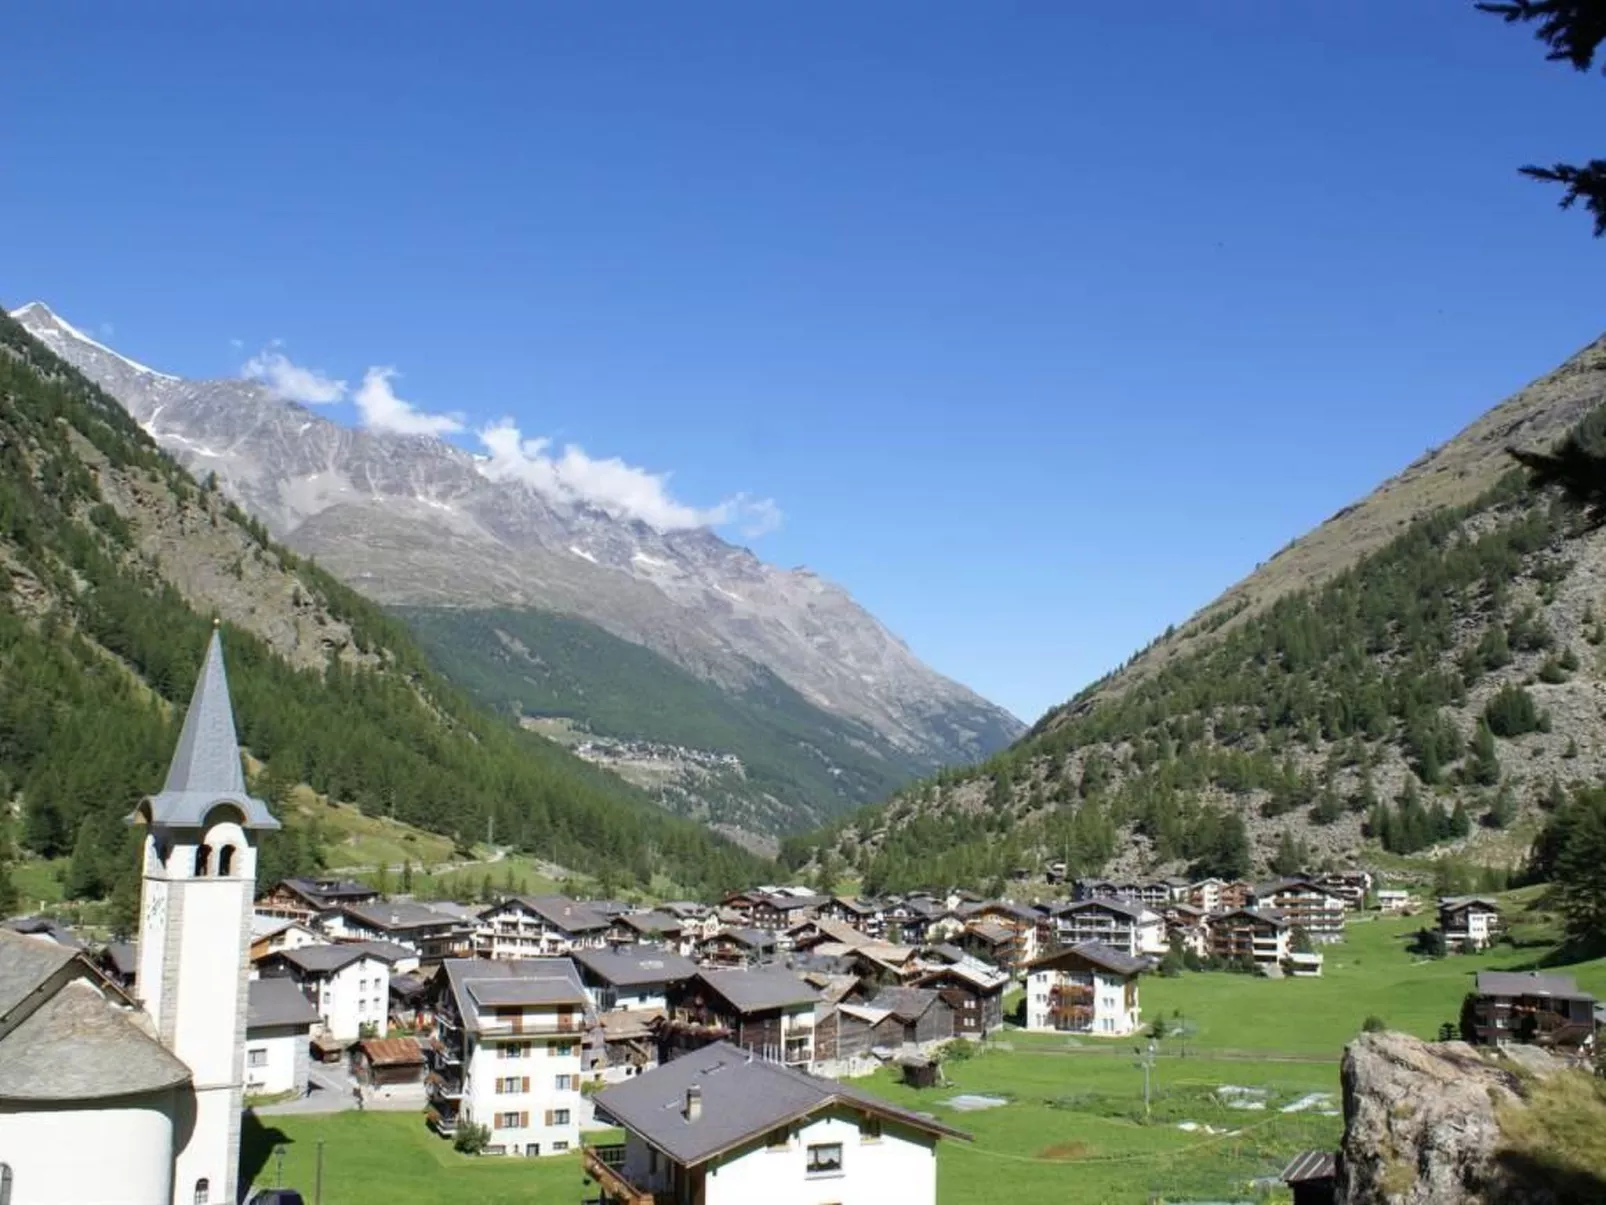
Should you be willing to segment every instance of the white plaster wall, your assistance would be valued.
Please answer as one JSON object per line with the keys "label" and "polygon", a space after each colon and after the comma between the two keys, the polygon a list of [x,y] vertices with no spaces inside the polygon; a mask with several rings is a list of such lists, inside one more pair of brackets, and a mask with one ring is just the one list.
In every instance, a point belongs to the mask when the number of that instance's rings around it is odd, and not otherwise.
{"label": "white plaster wall", "polygon": [[388,1016],[388,965],[381,959],[365,956],[318,982],[315,1005],[330,1036],[338,1040],[354,1040],[359,1036],[361,1024],[369,1021],[379,1025],[379,1034],[383,1036]]}
{"label": "white plaster wall", "polygon": [[[189,1205],[193,1201],[196,1182],[203,1177],[209,1181],[211,1205],[233,1205],[230,1193],[237,1171],[238,1149],[232,1140],[238,1121],[238,1100],[232,1086],[196,1089],[194,1125],[184,1146],[176,1152],[173,1175],[173,1205]],[[229,1166],[231,1158],[237,1166]]]}
{"label": "white plaster wall", "polygon": [[[491,1145],[505,1145],[507,1155],[522,1155],[527,1143],[540,1143],[540,1155],[556,1154],[554,1143],[567,1142],[571,1152],[579,1149],[583,1098],[579,1090],[582,1068],[580,1033],[557,1038],[521,1038],[527,1052],[520,1058],[500,1058],[497,1051],[510,1043],[478,1040],[467,1061],[462,1106],[464,1116],[491,1128]],[[529,1112],[529,1127],[500,1129],[495,1125],[497,1113]],[[528,1077],[531,1091],[503,1094],[495,1091],[498,1078]],[[569,1124],[546,1126],[544,1117],[547,1110],[569,1110]],[[566,1040],[572,1050],[568,1056],[553,1055],[552,1049]],[[559,1075],[568,1075],[573,1088],[559,1091],[555,1083]]]}
{"label": "white plaster wall", "polygon": [[[861,1143],[857,1121],[843,1116],[823,1116],[810,1121],[795,1132],[785,1151],[772,1151],[761,1145],[715,1168],[711,1167],[705,1181],[706,1205],[749,1205],[757,1200],[767,1205],[887,1205],[934,1205],[936,1198],[935,1140],[887,1124],[879,1141]],[[831,1141],[842,1144],[843,1170],[841,1176],[811,1177],[806,1174],[807,1146]]]}
{"label": "white plaster wall", "polygon": [[[305,1067],[305,1050],[308,1043],[307,1034],[292,1029],[275,1028],[249,1032],[246,1041],[244,1065],[245,1092],[249,1094],[273,1094],[301,1089],[305,1083],[298,1079],[298,1065]],[[262,1051],[266,1056],[266,1065],[254,1067],[250,1064],[253,1051]]]}
{"label": "white plaster wall", "polygon": [[197,1086],[238,1083],[237,1019],[244,1007],[242,973],[246,957],[246,935],[243,930],[252,885],[249,879],[191,879],[172,883],[171,891],[185,895],[178,939],[179,967],[175,1005],[177,1010],[174,1051],[191,1069]]}
{"label": "white plaster wall", "polygon": [[171,1205],[175,1106],[173,1090],[139,1098],[61,1106],[31,1102],[0,1102],[0,1158],[12,1166],[12,1205]]}

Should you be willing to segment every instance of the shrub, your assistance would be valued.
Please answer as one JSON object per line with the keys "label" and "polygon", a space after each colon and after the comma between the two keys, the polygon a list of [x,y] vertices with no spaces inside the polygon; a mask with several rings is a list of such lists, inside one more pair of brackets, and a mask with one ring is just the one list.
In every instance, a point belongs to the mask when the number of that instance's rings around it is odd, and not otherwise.
{"label": "shrub", "polygon": [[454,1149],[466,1155],[478,1155],[489,1145],[491,1134],[489,1126],[468,1121],[460,1122],[454,1136],[453,1143]]}
{"label": "shrub", "polygon": [[1380,1017],[1374,1014],[1370,1014],[1363,1020],[1362,1027],[1362,1031],[1368,1033],[1376,1033],[1384,1031],[1387,1027],[1385,1021]]}
{"label": "shrub", "polygon": [[1541,726],[1541,717],[1531,695],[1523,688],[1508,684],[1500,689],[1487,703],[1484,714],[1489,730],[1497,737],[1510,738],[1539,730]]}

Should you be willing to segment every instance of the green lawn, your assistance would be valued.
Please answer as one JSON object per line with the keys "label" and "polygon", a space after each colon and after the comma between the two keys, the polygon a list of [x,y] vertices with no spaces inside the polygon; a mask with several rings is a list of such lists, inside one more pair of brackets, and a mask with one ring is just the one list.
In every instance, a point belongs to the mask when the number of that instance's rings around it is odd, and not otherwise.
{"label": "green lawn", "polygon": [[303,1116],[247,1116],[242,1136],[242,1179],[261,1187],[276,1185],[274,1147],[284,1147],[283,1185],[299,1189],[312,1205],[317,1145],[323,1139],[323,1205],[542,1205],[580,1201],[581,1165],[577,1154],[536,1159],[483,1157],[477,1159],[455,1153],[450,1144],[427,1130],[421,1113],[368,1112]]}

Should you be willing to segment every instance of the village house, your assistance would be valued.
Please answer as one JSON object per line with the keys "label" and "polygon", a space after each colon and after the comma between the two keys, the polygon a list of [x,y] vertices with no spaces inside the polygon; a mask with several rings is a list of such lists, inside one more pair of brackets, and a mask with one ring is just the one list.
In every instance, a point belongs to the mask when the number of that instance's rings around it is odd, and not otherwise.
{"label": "village house", "polygon": [[590,1026],[587,997],[574,965],[567,957],[525,960],[455,959],[442,963],[430,985],[433,1031],[425,1045],[431,1126],[450,1137],[465,1121],[488,1127],[491,1135],[486,1155],[547,1156],[580,1148],[582,1039]]}
{"label": "village house", "polygon": [[754,927],[779,932],[790,928],[803,920],[817,915],[819,908],[830,902],[829,897],[782,890],[774,893],[761,893],[752,899],[748,914],[748,923]]}
{"label": "village house", "polygon": [[328,937],[305,922],[253,913],[250,922],[250,936],[249,957],[253,965],[270,954],[283,950],[327,943]]}
{"label": "village house", "polygon": [[320,1016],[293,980],[283,977],[253,980],[248,985],[248,1004],[244,1059],[245,1091],[248,1095],[271,1095],[285,1093],[303,1093],[308,1085],[310,1036],[313,1026],[320,1022]]}
{"label": "village house", "polygon": [[440,912],[432,906],[408,901],[375,900],[367,903],[343,904],[319,916],[316,923],[321,930],[337,940],[380,940],[411,948],[426,962],[435,963],[451,957],[469,957],[474,955],[475,929],[457,916]]}
{"label": "village house", "polygon": [[1292,927],[1301,929],[1313,943],[1321,944],[1342,941],[1344,934],[1347,911],[1345,900],[1333,890],[1319,885],[1307,877],[1290,877],[1255,886],[1251,905],[1258,910],[1279,912]]}
{"label": "village house", "polygon": [[1096,899],[1112,899],[1145,906],[1155,910],[1177,898],[1187,887],[1186,881],[1163,878],[1127,881],[1104,879],[1092,879],[1078,880],[1073,886],[1073,903]]}
{"label": "village house", "polygon": [[935,1205],[937,1183],[936,1142],[943,1137],[969,1137],[928,1117],[903,1110],[858,1089],[761,1060],[727,1043],[718,1043],[698,1053],[603,1090],[595,1098],[599,1118],[610,1120],[626,1132],[622,1147],[587,1148],[586,1172],[595,1182],[603,1205],[748,1205],[756,1200],[785,1205],[896,1203],[900,1205]]}
{"label": "village house", "polygon": [[692,956],[702,965],[718,967],[738,967],[754,965],[772,958],[777,954],[777,941],[773,933],[755,928],[725,928],[693,944]]}
{"label": "village house", "polygon": [[1364,907],[1367,896],[1372,891],[1375,881],[1372,872],[1357,868],[1327,872],[1309,877],[1312,883],[1331,892],[1342,900],[1346,908],[1352,911],[1359,911]]}
{"label": "village house", "polygon": [[[1039,912],[1029,906],[1001,901],[982,902],[962,912],[967,931],[977,931],[984,925],[1003,931],[1007,939],[1002,943],[987,942],[992,948],[991,954],[978,949],[977,953],[1012,973],[1017,971],[1036,958],[1039,952],[1038,935]],[[964,933],[958,936],[958,944],[966,946]]]}
{"label": "village house", "polygon": [[608,944],[649,944],[685,953],[685,948],[697,934],[687,935],[682,920],[668,912],[657,910],[637,910],[612,917],[607,934]]}
{"label": "village house", "polygon": [[935,989],[955,1012],[955,1037],[979,1039],[1004,1026],[1002,998],[1010,976],[1000,969],[967,956],[958,962],[934,968],[914,979],[909,986]]}
{"label": "village house", "polygon": [[1441,897],[1438,906],[1438,927],[1446,950],[1452,952],[1472,952],[1488,948],[1502,928],[1502,915],[1499,903],[1488,897],[1479,896]]}
{"label": "village house", "polygon": [[1174,944],[1182,950],[1203,958],[1209,954],[1209,938],[1208,915],[1201,909],[1185,902],[1174,902],[1164,906],[1161,913],[1168,949]]}
{"label": "village house", "polygon": [[1027,967],[1026,1026],[1028,1030],[1122,1036],[1136,1032],[1141,1022],[1137,979],[1148,961],[1095,942],[1075,946],[1041,957]]}
{"label": "village house", "polygon": [[706,969],[668,987],[666,1016],[658,1026],[659,1062],[667,1062],[715,1042],[728,1042],[767,1060],[805,1067],[814,1061],[814,1022],[819,993],[791,971],[778,967],[740,969]]}
{"label": "village house", "polygon": [[1464,1038],[1475,1043],[1489,1045],[1520,1043],[1574,1051],[1591,1039],[1595,1032],[1595,998],[1589,993],[1580,991],[1573,976],[1533,972],[1479,971],[1463,1022]]}
{"label": "village house", "polygon": [[117,987],[135,994],[138,966],[138,949],[132,942],[110,942],[94,958],[96,967]]}
{"label": "village house", "polygon": [[310,925],[317,916],[341,905],[367,903],[378,899],[380,893],[375,889],[348,879],[324,878],[320,879],[288,878],[278,882],[255,901],[254,910],[258,915],[297,921]]}
{"label": "village house", "polygon": [[1411,896],[1408,890],[1395,888],[1384,888],[1377,890],[1374,894],[1374,898],[1379,910],[1386,913],[1396,913],[1405,911],[1411,901]]}
{"label": "village house", "polygon": [[870,1000],[859,1002],[844,1001],[818,1011],[815,1035],[815,1062],[822,1064],[861,1058],[878,1049],[892,1053],[909,1046],[925,1047],[954,1038],[955,1012],[935,989],[884,988]]}
{"label": "village house", "polygon": [[832,897],[818,908],[818,917],[851,926],[873,940],[885,936],[885,923],[883,906],[876,902],[848,896],[837,895]]}
{"label": "village house", "polygon": [[1292,925],[1280,914],[1244,907],[1213,915],[1209,918],[1210,954],[1216,958],[1250,964],[1263,972],[1274,972],[1280,969],[1290,953]]}
{"label": "village house", "polygon": [[1179,894],[1179,899],[1210,914],[1233,910],[1248,906],[1250,898],[1250,885],[1242,880],[1225,880],[1218,877],[1207,877],[1187,885]]}
{"label": "village house", "polygon": [[1108,898],[1096,898],[1058,907],[1046,917],[1047,948],[1063,948],[1096,941],[1132,956],[1163,956],[1167,949],[1165,925],[1160,915],[1144,905]]}
{"label": "village house", "polygon": [[598,1012],[652,1010],[664,1010],[667,1006],[667,990],[670,984],[687,979],[697,973],[698,967],[686,958],[660,947],[636,945],[576,951],[572,957],[579,970],[582,982]]}
{"label": "village house", "polygon": [[586,1078],[593,1083],[616,1083],[635,1076],[658,1065],[658,1057],[656,1027],[665,1014],[663,1008],[639,1010],[618,1010],[597,1014],[590,1024],[582,1044],[582,1055]]}
{"label": "village house", "polygon": [[390,962],[366,948],[363,942],[307,946],[270,953],[257,965],[261,979],[284,978],[294,983],[319,1016],[318,1031],[339,1044],[357,1040],[367,1025],[382,1033],[388,1019]]}
{"label": "village house", "polygon": [[421,1046],[416,1038],[409,1036],[367,1038],[359,1041],[351,1051],[351,1073],[354,1081],[377,1098],[417,1100],[428,1068]]}
{"label": "village house", "polygon": [[605,943],[611,920],[590,906],[559,895],[542,896],[511,896],[482,912],[475,937],[475,949],[479,956],[494,959],[523,959],[560,956],[577,949],[602,947]]}

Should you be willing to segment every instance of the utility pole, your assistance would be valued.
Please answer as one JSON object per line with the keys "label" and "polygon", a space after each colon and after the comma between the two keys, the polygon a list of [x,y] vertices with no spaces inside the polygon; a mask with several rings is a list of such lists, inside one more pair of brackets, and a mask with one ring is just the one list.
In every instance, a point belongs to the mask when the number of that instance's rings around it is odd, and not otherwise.
{"label": "utility pole", "polygon": [[1150,1039],[1136,1066],[1141,1068],[1144,1074],[1144,1098],[1145,1124],[1150,1120],[1151,1104],[1151,1072],[1154,1064],[1156,1052],[1156,1043]]}
{"label": "utility pole", "polygon": [[283,1188],[283,1164],[285,1153],[285,1146],[281,1143],[275,1147],[275,1161],[276,1165],[275,1180],[275,1187]]}
{"label": "utility pole", "polygon": [[314,1199],[314,1205],[322,1205],[323,1169],[323,1163],[325,1140],[321,1138],[317,1140],[316,1153]]}

